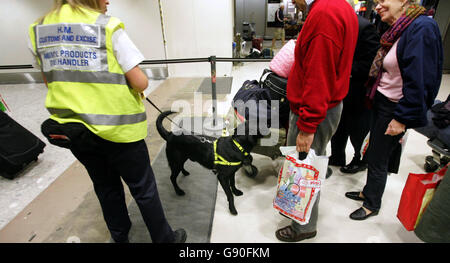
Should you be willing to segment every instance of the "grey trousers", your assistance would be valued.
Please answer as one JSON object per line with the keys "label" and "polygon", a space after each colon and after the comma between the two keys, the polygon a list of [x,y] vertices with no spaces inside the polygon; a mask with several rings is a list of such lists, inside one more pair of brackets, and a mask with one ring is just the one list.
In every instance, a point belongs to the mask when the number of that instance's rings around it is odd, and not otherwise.
{"label": "grey trousers", "polygon": [[[342,101],[341,103],[334,107],[328,110],[325,119],[321,122],[317,128],[311,148],[315,151],[317,155],[326,155],[326,148],[328,143],[337,129],[340,119],[343,107]],[[308,224],[301,225],[294,221],[292,221],[291,225],[293,229],[296,233],[308,233],[316,231],[317,227],[318,215],[319,204],[320,198],[320,191],[311,212],[311,216]],[[299,116],[292,112],[290,112],[289,127],[287,137],[287,146],[296,146],[296,140],[299,130],[296,124]]]}

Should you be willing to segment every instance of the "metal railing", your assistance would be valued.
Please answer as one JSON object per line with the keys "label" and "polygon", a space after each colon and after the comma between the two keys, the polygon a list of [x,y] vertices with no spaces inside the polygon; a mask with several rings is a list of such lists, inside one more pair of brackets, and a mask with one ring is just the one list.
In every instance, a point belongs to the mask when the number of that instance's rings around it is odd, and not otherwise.
{"label": "metal railing", "polygon": [[[227,58],[221,57],[212,56],[204,58],[195,58],[177,59],[155,60],[145,60],[140,63],[140,65],[150,65],[165,64],[188,63],[197,63],[206,62],[210,63],[211,67],[211,84],[212,98],[213,106],[212,104],[213,118],[213,126],[216,126],[217,114],[217,102],[216,79],[216,63],[219,62],[269,62],[272,60],[269,58],[262,58],[258,59],[254,58]],[[28,69],[32,69],[35,68],[31,65],[0,65],[0,70]]]}

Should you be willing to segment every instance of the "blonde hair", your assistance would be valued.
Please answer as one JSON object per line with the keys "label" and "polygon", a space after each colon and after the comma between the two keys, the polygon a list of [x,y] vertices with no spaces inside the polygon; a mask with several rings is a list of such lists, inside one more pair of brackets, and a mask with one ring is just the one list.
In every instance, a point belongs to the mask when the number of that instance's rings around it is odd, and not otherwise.
{"label": "blonde hair", "polygon": [[101,8],[99,4],[99,0],[54,0],[54,4],[51,10],[46,14],[42,17],[38,19],[38,21],[42,21],[46,16],[54,12],[59,13],[63,5],[68,4],[73,10],[77,12],[84,13],[82,9],[80,8],[84,8],[99,12],[102,12]]}

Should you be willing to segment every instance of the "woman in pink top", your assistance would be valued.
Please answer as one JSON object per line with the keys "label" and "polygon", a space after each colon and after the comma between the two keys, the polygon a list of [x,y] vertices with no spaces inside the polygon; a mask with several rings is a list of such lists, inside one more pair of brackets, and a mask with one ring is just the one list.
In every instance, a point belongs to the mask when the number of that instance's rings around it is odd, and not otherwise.
{"label": "woman in pink top", "polygon": [[427,17],[425,8],[416,4],[416,0],[379,0],[376,9],[382,20],[392,26],[385,32],[380,41],[381,46],[374,60],[369,75],[368,88],[368,103],[373,106],[373,115],[370,133],[370,143],[367,154],[368,167],[367,182],[362,192],[346,192],[345,197],[363,202],[363,206],[350,214],[350,218],[356,220],[363,220],[371,216],[377,215],[381,206],[382,197],[386,184],[388,172],[397,172],[398,167],[391,168],[390,162],[394,160],[393,152],[399,145],[399,141],[403,136],[407,128],[413,128],[425,126],[427,122],[426,113],[433,103],[439,89],[442,76],[442,41],[437,23],[431,18]]}

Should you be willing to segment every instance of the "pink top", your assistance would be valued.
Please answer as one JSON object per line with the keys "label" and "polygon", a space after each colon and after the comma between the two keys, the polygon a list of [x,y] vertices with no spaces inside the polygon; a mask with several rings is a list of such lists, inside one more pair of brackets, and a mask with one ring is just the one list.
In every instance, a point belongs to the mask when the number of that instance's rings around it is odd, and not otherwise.
{"label": "pink top", "polygon": [[399,40],[397,40],[392,47],[385,57],[383,61],[383,70],[379,85],[377,90],[389,99],[394,102],[398,102],[403,96],[402,90],[403,86],[403,82],[400,71],[397,58],[397,45]]}
{"label": "pink top", "polygon": [[271,61],[269,66],[271,70],[277,74],[279,76],[286,78],[288,78],[290,71],[294,62],[295,56],[295,49],[296,41],[292,39],[287,42],[274,57]]}

